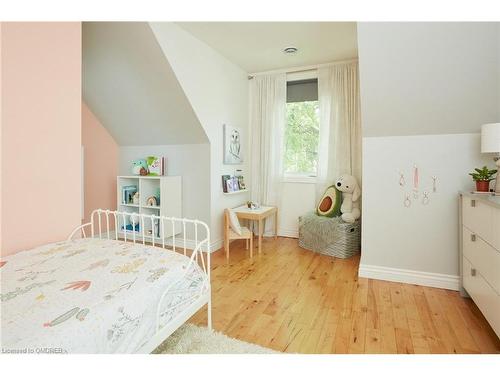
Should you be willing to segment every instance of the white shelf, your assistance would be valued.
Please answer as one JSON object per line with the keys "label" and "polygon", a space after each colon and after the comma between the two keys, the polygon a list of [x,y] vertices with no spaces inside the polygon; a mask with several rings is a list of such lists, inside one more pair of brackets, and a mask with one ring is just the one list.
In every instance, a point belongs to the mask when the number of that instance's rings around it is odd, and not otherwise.
{"label": "white shelf", "polygon": [[[120,210],[130,213],[134,213],[159,216],[174,217],[182,218],[182,176],[117,176],[117,203]],[[139,194],[139,204],[127,203],[122,203],[122,186],[135,185]],[[160,235],[165,238],[178,234],[182,231],[182,227],[180,223],[176,223],[173,227],[164,228],[164,232]],[[154,225],[150,220],[146,220],[140,232],[136,232],[136,236],[142,236],[142,230],[146,230],[151,229]],[[159,196],[160,204],[153,206],[147,205],[147,198],[153,196]],[[119,218],[119,224],[123,227],[123,218]],[[127,231],[127,237],[133,235],[133,231]],[[153,236],[146,234],[146,238]],[[155,236],[155,240],[161,237]]]}
{"label": "white shelf", "polygon": [[[144,176],[138,175],[127,175],[123,176],[119,176],[120,178],[141,179],[159,179],[163,177],[168,177],[166,176],[154,176],[148,175]],[[177,177],[175,176],[167,176],[170,177]]]}
{"label": "white shelf", "polygon": [[248,192],[250,190],[246,189],[241,189],[243,190],[240,190],[232,192],[223,192],[224,195],[232,195],[242,193]]}

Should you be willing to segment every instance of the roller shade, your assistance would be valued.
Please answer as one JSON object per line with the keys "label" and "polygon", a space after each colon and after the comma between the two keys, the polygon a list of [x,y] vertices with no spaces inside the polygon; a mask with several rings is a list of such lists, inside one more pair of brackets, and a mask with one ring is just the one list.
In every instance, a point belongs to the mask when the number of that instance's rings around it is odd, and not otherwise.
{"label": "roller shade", "polygon": [[314,101],[318,100],[318,83],[317,79],[310,79],[306,80],[296,81],[287,82],[287,102],[289,103],[293,102]]}

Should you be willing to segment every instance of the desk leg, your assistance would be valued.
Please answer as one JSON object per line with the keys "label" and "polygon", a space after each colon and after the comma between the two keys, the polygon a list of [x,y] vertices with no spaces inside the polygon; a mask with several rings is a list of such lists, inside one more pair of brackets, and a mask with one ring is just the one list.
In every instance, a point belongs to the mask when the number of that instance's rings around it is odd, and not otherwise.
{"label": "desk leg", "polygon": [[258,221],[258,232],[259,236],[258,241],[258,250],[259,254],[261,253],[262,245],[262,241],[263,225],[263,221],[264,220],[260,219]]}
{"label": "desk leg", "polygon": [[276,208],[274,220],[275,228],[275,234],[274,238],[275,240],[277,239],[278,225],[278,211]]}

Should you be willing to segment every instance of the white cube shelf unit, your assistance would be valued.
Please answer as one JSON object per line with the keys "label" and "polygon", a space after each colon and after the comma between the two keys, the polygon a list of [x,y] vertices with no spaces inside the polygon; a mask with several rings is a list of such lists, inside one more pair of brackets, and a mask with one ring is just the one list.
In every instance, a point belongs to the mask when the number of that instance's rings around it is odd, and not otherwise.
{"label": "white cube shelf unit", "polygon": [[[182,217],[182,176],[117,176],[117,203],[118,211],[122,211],[134,213],[160,216],[175,217]],[[181,233],[182,229],[181,223],[176,223],[175,227],[164,228],[165,233],[162,233],[160,226],[150,220],[144,220],[144,229],[140,221],[139,226],[135,233],[142,235],[145,230],[145,237],[149,239],[155,238],[155,239],[167,238]],[[124,201],[122,190],[123,186],[136,186],[139,197],[139,203],[135,204]],[[123,218],[119,218],[119,237],[124,237],[124,229],[128,225],[130,225],[126,232],[128,238],[133,235],[131,222],[123,223]],[[149,197],[158,195],[159,192],[159,205],[155,206],[151,206],[146,203]]]}

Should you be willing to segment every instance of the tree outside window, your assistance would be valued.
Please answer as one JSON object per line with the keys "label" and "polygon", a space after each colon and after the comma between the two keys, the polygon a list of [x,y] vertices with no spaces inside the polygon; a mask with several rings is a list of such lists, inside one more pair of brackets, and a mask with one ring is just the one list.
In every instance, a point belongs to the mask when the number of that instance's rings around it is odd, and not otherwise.
{"label": "tree outside window", "polygon": [[284,171],[286,175],[316,176],[317,172],[317,168],[319,141],[319,104],[317,100],[312,101],[307,101],[291,102],[287,103],[287,121],[285,126],[284,149]]}

